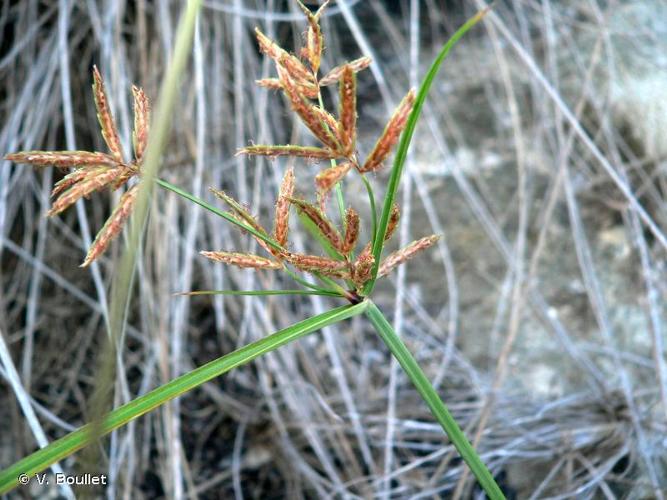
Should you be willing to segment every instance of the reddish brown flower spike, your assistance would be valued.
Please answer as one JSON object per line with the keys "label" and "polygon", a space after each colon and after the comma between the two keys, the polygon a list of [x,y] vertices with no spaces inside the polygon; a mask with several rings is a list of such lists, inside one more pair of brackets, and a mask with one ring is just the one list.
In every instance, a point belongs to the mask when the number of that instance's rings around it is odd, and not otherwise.
{"label": "reddish brown flower spike", "polygon": [[288,239],[290,198],[293,195],[295,180],[293,168],[289,168],[286,172],[281,184],[277,203],[276,204],[274,228],[274,238],[282,247],[286,246]]}
{"label": "reddish brown flower spike", "polygon": [[320,232],[336,250],[341,251],[342,245],[342,240],[340,235],[328,218],[316,207],[303,200],[289,198],[289,201],[296,206],[299,211],[316,225]]}
{"label": "reddish brown flower spike", "polygon": [[283,267],[281,263],[255,255],[235,252],[202,251],[200,254],[212,260],[235,266],[242,268],[263,269],[279,269]]}
{"label": "reddish brown flower spike", "polygon": [[339,144],[342,144],[342,140],[339,131],[340,125],[333,115],[324,109],[316,105],[315,104],[312,108],[313,113],[317,116],[320,121],[325,125],[329,132],[329,136]]}
{"label": "reddish brown flower spike", "polygon": [[[233,211],[236,219],[245,224],[251,227],[263,235],[268,236],[266,230],[262,227],[254,216],[249,212],[247,208],[223,191],[217,190],[211,187],[210,190],[214,195],[225,202]],[[276,256],[276,250],[270,246],[262,239],[253,234],[253,236],[258,243],[258,244],[268,252]]]}
{"label": "reddish brown flower spike", "polygon": [[397,227],[400,220],[400,210],[398,205],[394,204],[391,211],[385,235],[384,241],[388,241],[393,235]]}
{"label": "reddish brown flower spike", "polygon": [[274,90],[282,90],[282,85],[279,79],[275,78],[266,78],[264,79],[260,79],[255,81],[256,84],[262,87],[267,88]]}
{"label": "reddish brown flower spike", "polygon": [[387,275],[395,268],[413,257],[418,253],[430,247],[436,243],[441,236],[436,235],[433,235],[419,239],[413,242],[407,246],[389,255],[382,263],[378,272],[378,277],[382,277]]}
{"label": "reddish brown flower spike", "polygon": [[311,159],[330,159],[334,157],[332,153],[326,149],[314,147],[291,145],[255,145],[240,149],[237,154],[255,155],[272,157],[285,156],[290,156]]}
{"label": "reddish brown flower spike", "polygon": [[103,80],[96,66],[93,66],[93,90],[98,119],[100,124],[102,134],[111,154],[116,161],[123,162],[123,157],[121,145],[114,119],[110,110]]}
{"label": "reddish brown flower spike", "polygon": [[147,143],[149,126],[150,112],[150,108],[149,101],[143,90],[139,87],[133,86],[132,91],[134,99],[134,118],[133,141],[135,156],[135,161],[139,164],[142,162]]}
{"label": "reddish brown flower spike", "polygon": [[345,162],[329,168],[322,171],[315,177],[315,181],[320,198],[324,197],[336,184],[342,180],[352,167],[351,162]]}
{"label": "reddish brown flower spike", "polygon": [[414,104],[415,96],[414,90],[410,90],[401,102],[395,111],[384,130],[382,135],[378,140],[373,150],[360,170],[363,173],[374,171],[381,167],[395,145],[407,123],[407,120]]}
{"label": "reddish brown flower spike", "polygon": [[51,197],[54,198],[59,194],[83,179],[90,171],[86,169],[79,169],[68,174],[55,184],[53,189],[51,193]]}
{"label": "reddish brown flower spike", "polygon": [[261,51],[266,54],[275,61],[278,67],[283,66],[288,72],[291,77],[305,87],[316,87],[313,75],[308,70],[298,58],[290,54],[256,28],[255,31],[259,46]]}
{"label": "reddish brown flower spike", "polygon": [[356,244],[358,238],[360,226],[360,221],[358,213],[350,207],[346,212],[345,225],[345,234],[341,250],[343,254],[347,254],[353,250]]}
{"label": "reddish brown flower spike", "polygon": [[299,116],[302,121],[323,144],[333,151],[337,152],[342,149],[339,143],[333,137],[331,132],[321,116],[314,110],[315,106],[305,100],[305,99],[296,87],[292,79],[286,69],[278,65],[277,67],[281,83],[295,113]]}
{"label": "reddish brown flower spike", "polygon": [[364,285],[371,277],[375,259],[370,251],[370,247],[368,252],[362,251],[357,258],[353,265],[353,270],[352,279],[358,289],[361,289]]}
{"label": "reddish brown flower spike", "polygon": [[353,70],[350,65],[346,65],[343,70],[340,86],[340,114],[339,133],[346,155],[349,156],[354,152],[356,137],[357,103],[356,102],[356,78]]}
{"label": "reddish brown flower spike", "polygon": [[305,57],[308,61],[313,72],[316,73],[319,69],[323,44],[323,39],[319,23],[319,18],[322,12],[326,7],[330,0],[325,1],[314,15],[300,0],[298,0],[298,4],[308,19],[309,27],[306,36],[306,46],[303,51]]}
{"label": "reddish brown flower spike", "polygon": [[366,68],[371,64],[372,60],[370,57],[362,57],[360,58],[340,66],[334,68],[321,79],[319,81],[319,86],[327,86],[335,83],[341,79],[343,71],[346,66],[350,66],[355,73],[359,72]]}
{"label": "reddish brown flower spike", "polygon": [[121,232],[123,225],[130,215],[138,193],[139,184],[136,184],[123,194],[118,204],[97,235],[88,252],[84,261],[80,267],[87,267],[103,253],[107,248],[112,240]]}
{"label": "reddish brown flower spike", "polygon": [[112,157],[107,154],[99,152],[77,151],[28,151],[24,152],[14,153],[5,156],[6,160],[38,166],[53,166],[59,168],[67,168],[107,166],[111,167],[116,166],[117,162]]}
{"label": "reddish brown flower spike", "polygon": [[296,254],[288,252],[284,252],[283,257],[296,268],[308,272],[316,272],[335,277],[342,277],[347,275],[347,263],[330,258],[311,255]]}
{"label": "reddish brown flower spike", "polygon": [[82,178],[81,180],[74,184],[57,199],[47,213],[49,217],[60,213],[81,198],[87,196],[93,192],[106,186],[112,182],[122,173],[123,169],[119,168],[103,168],[87,171],[87,175]]}

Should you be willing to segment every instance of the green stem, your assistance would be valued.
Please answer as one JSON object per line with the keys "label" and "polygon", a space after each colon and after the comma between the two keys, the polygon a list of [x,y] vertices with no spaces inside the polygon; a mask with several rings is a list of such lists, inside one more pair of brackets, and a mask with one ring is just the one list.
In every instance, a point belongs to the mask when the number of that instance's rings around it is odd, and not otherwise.
{"label": "green stem", "polygon": [[469,467],[490,499],[495,500],[506,499],[490,472],[480,458],[447,408],[410,352],[382,313],[373,302],[368,301],[369,305],[365,313],[384,342],[410,379],[419,393],[430,409],[463,459]]}
{"label": "green stem", "polygon": [[372,233],[371,238],[372,245],[374,245],[377,231],[377,213],[375,199],[373,190],[371,185],[366,175],[362,174],[361,178],[366,188],[368,194],[369,202],[371,213]]}
{"label": "green stem", "polygon": [[[343,193],[340,181],[335,186],[335,190],[341,221],[343,224],[345,220],[345,205]],[[322,97],[320,91],[318,91],[318,103],[320,108],[324,111],[324,106]],[[330,164],[332,168],[336,166],[336,160],[332,158],[330,161]],[[328,129],[328,125],[324,122],[324,126]]]}
{"label": "green stem", "polygon": [[163,385],[107,414],[100,423],[98,434],[93,432],[90,424],[86,425],[26,457],[8,468],[0,472],[0,494],[4,494],[19,484],[19,476],[23,475],[32,476],[88,445],[101,435],[105,435],[135,419],[153,410],[171,400],[237,367],[317,330],[364,312],[369,303],[363,302],[353,306],[342,306],[298,323],[208,363]]}

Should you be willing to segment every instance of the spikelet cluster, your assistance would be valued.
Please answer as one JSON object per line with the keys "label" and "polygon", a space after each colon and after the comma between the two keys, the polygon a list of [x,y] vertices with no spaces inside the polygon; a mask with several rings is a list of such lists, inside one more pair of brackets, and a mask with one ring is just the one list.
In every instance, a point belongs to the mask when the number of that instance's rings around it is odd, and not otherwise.
{"label": "spikelet cluster", "polygon": [[[312,203],[302,197],[294,195],[294,171],[290,168],[286,173],[278,194],[272,236],[278,247],[269,245],[256,234],[252,235],[271,256],[267,259],[254,255],[223,252],[201,252],[206,257],[239,267],[261,269],[276,269],[289,265],[301,271],[343,280],[358,294],[373,276],[375,261],[371,250],[372,242],[368,242],[357,256],[353,255],[361,232],[361,222],[358,214],[351,206],[345,213],[340,231],[326,213],[327,194],[354,169],[361,174],[378,171],[387,160],[406,125],[415,100],[414,90],[407,93],[391,117],[366,160],[362,162],[357,151],[357,94],[356,73],[370,66],[371,58],[363,57],[336,67],[323,76],[319,76],[324,41],[319,21],[329,1],[326,0],[315,13],[297,0],[309,23],[304,38],[305,44],[296,55],[285,50],[259,30],[255,29],[259,50],[275,62],[277,77],[258,80],[256,84],[269,89],[282,91],[288,104],[304,125],[319,142],[319,146],[285,145],[253,145],[240,149],[238,154],[272,157],[286,156],[314,161],[329,160],[332,164],[315,175],[316,197],[320,204]],[[288,227],[290,205],[318,236],[328,253],[327,257],[291,252],[288,248]],[[434,244],[438,237],[423,238],[388,256],[379,267],[378,276],[384,276],[419,252]],[[247,210],[227,195],[215,192],[231,209],[232,215],[268,238],[268,233]],[[336,115],[321,107],[321,87],[338,83],[339,106]],[[399,223],[400,212],[396,204],[391,212],[385,240],[390,239]]]}
{"label": "spikelet cluster", "polygon": [[[363,57],[336,67],[320,78],[319,73],[324,43],[319,21],[329,1],[325,1],[317,11],[313,12],[297,0],[308,21],[308,28],[305,35],[305,45],[296,56],[287,51],[256,28],[255,32],[260,50],[275,62],[277,77],[258,80],[257,84],[267,88],[282,91],[291,108],[320,143],[319,147],[292,145],[254,145],[240,149],[239,154],[266,156],[270,157],[290,156],[315,160],[343,160],[340,166],[331,168],[317,176],[316,184],[320,198],[326,195],[336,183],[340,182],[353,167],[360,173],[375,172],[382,167],[391,153],[406,125],[415,100],[415,94],[412,90],[403,98],[365,162],[360,161],[356,147],[357,125],[357,93],[356,74],[371,64],[371,58]],[[338,83],[339,89],[339,108],[336,116],[321,107],[321,87]]]}
{"label": "spikelet cluster", "polygon": [[[315,146],[297,145],[253,145],[240,149],[237,154],[271,157],[295,157],[313,162],[328,161],[332,164],[315,175],[315,203],[295,193],[295,171],[291,168],[286,171],[278,192],[272,230],[267,230],[248,208],[223,191],[210,189],[228,208],[225,216],[254,238],[267,255],[263,256],[231,251],[201,251],[202,255],[214,261],[243,268],[263,270],[293,269],[336,280],[344,280],[351,300],[362,300],[360,294],[367,282],[388,273],[437,241],[436,235],[422,238],[393,253],[377,265],[372,252],[372,235],[359,253],[354,255],[363,230],[359,214],[351,206],[341,215],[340,228],[327,214],[326,207],[330,192],[353,170],[360,175],[378,171],[386,163],[406,125],[415,101],[415,92],[410,90],[397,107],[371,151],[363,162],[357,149],[357,74],[372,63],[366,56],[343,64],[320,76],[322,56],[325,45],[319,22],[330,0],[326,0],[313,12],[299,0],[295,0],[305,15],[307,23],[303,46],[296,56],[256,29],[258,48],[275,62],[276,76],[256,81],[260,86],[281,91],[290,107],[319,143]],[[52,194],[54,201],[47,215],[52,216],[60,213],[80,199],[105,188],[118,189],[134,177],[140,177],[148,137],[150,110],[149,100],[141,88],[132,86],[134,100],[133,157],[130,161],[125,157],[100,73],[93,68],[93,87],[96,109],[107,152],[68,151],[29,151],[7,155],[5,159],[37,166],[51,166],[72,170],[54,185]],[[93,243],[83,264],[87,266],[101,255],[119,233],[130,215],[137,196],[138,183],[125,192]],[[289,223],[291,208],[299,215],[301,222],[316,234],[327,256],[292,252],[289,247]],[[321,96],[321,87],[338,84],[338,109],[334,112],[323,108]],[[398,206],[393,206],[384,241],[393,235],[399,223],[400,213]]]}
{"label": "spikelet cluster", "polygon": [[[109,152],[67,151],[28,151],[9,154],[5,156],[6,160],[38,166],[52,166],[62,169],[74,169],[54,185],[51,195],[54,201],[47,215],[52,216],[59,214],[79,200],[105,188],[115,190],[126,184],[133,177],[140,176],[143,159],[148,137],[150,110],[149,101],[141,87],[132,86],[134,101],[134,121],[133,136],[134,158],[127,162],[122,148],[115,121],[111,112],[103,80],[97,68],[93,67],[93,94],[102,136]],[[122,195],[118,204],[96,237],[89,250],[81,267],[87,267],[106,250],[112,240],[120,233],[125,222],[131,214],[138,190],[137,183]]]}

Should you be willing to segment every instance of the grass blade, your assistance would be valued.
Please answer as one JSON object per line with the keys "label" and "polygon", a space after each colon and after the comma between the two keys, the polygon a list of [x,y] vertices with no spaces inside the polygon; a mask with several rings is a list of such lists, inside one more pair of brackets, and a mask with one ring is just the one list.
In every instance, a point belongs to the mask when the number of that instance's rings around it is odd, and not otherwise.
{"label": "grass blade", "polygon": [[[105,435],[134,419],[151,411],[169,401],[233,369],[299,338],[325,327],[364,312],[368,306],[367,301],[356,305],[340,307],[300,322],[206,364],[120,407],[106,415],[102,422],[99,430],[101,435]],[[96,437],[92,431],[91,425],[86,425],[26,457],[0,473],[0,494],[4,494],[18,485],[18,477],[22,474],[32,476],[89,444]]]}
{"label": "grass blade", "polygon": [[301,290],[265,290],[249,291],[227,290],[205,290],[201,291],[183,292],[174,294],[177,295],[191,296],[210,295],[248,296],[265,296],[288,295],[317,295],[322,296],[343,297],[338,293],[333,291]]}
{"label": "grass blade", "polygon": [[402,134],[396,154],[383,204],[382,212],[373,246],[373,254],[375,258],[375,263],[373,273],[373,279],[369,281],[364,290],[365,296],[371,293],[375,283],[384,245],[384,240],[392,208],[399,185],[409,146],[412,138],[425,100],[432,84],[442,63],[458,40],[484,17],[490,8],[486,8],[478,13],[463,24],[443,46],[423,80],[416,97],[414,105],[405,129]]}
{"label": "grass blade", "polygon": [[374,303],[367,301],[369,304],[366,310],[366,315],[374,326],[377,332],[390,350],[414,385],[436,418],[459,453],[471,470],[490,499],[495,500],[500,500],[505,498],[502,492],[489,471],[465,436],[463,432],[450,413],[447,408],[410,352],[384,316]]}
{"label": "grass blade", "polygon": [[173,192],[184,198],[193,202],[211,212],[225,219],[245,231],[262,240],[272,247],[278,250],[283,250],[283,247],[271,238],[261,233],[252,227],[232,217],[226,212],[216,207],[178,187],[162,179],[156,178],[155,180],[158,185],[163,188]]}

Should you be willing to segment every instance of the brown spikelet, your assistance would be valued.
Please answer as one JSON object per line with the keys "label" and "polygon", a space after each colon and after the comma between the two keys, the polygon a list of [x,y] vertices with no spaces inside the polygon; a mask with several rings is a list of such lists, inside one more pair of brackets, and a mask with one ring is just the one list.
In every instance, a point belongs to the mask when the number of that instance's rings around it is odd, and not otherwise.
{"label": "brown spikelet", "polygon": [[363,248],[361,252],[359,254],[357,258],[357,260],[362,259],[366,259],[370,255],[372,255],[372,242],[368,242]]}
{"label": "brown spikelet", "polygon": [[305,57],[308,61],[313,72],[316,74],[320,66],[323,43],[323,39],[319,23],[319,18],[321,13],[330,1],[326,0],[314,15],[300,0],[298,0],[298,4],[308,19],[309,27],[306,36],[306,46],[303,51]]}
{"label": "brown spikelet", "polygon": [[296,87],[288,72],[279,65],[277,67],[279,75],[285,94],[289,100],[292,108],[302,121],[323,144],[336,153],[342,149],[339,143],[333,137],[331,132],[317,112],[313,111],[315,107],[305,99]]}
{"label": "brown spikelet", "polygon": [[333,159],[335,155],[328,150],[323,148],[292,145],[287,145],[254,145],[240,149],[237,154],[255,155],[272,157],[285,156],[289,156],[313,159]]}
{"label": "brown spikelet", "polygon": [[[294,83],[299,92],[309,98],[313,99],[317,98],[319,91],[316,84],[310,81],[296,80]],[[266,78],[264,79],[255,80],[257,85],[274,90],[282,90],[283,86],[279,78]]]}
{"label": "brown spikelet", "polygon": [[384,241],[388,241],[392,236],[398,226],[400,219],[400,210],[398,205],[394,204],[391,211],[385,235]]}
{"label": "brown spikelet", "polygon": [[256,84],[262,87],[268,88],[274,90],[282,90],[282,85],[279,79],[275,78],[266,78],[264,79],[260,79],[255,81]]}
{"label": "brown spikelet", "polygon": [[53,191],[52,189],[51,196],[52,198],[56,196],[78,182],[82,179],[88,174],[89,170],[85,169],[78,169],[68,174],[60,180],[54,184]]}
{"label": "brown spikelet", "polygon": [[347,65],[344,67],[340,84],[340,112],[339,135],[344,148],[345,154],[348,156],[352,154],[355,148],[356,136],[357,105],[356,102],[356,77],[351,66]]}
{"label": "brown spikelet", "polygon": [[280,187],[278,199],[276,204],[274,226],[274,238],[282,247],[286,246],[288,240],[290,197],[293,195],[295,180],[293,168],[289,168],[286,172]]}
{"label": "brown spikelet", "polygon": [[150,112],[150,103],[142,88],[132,85],[132,90],[134,101],[134,118],[133,141],[136,163],[141,164],[147,143],[149,126]]}
{"label": "brown spikelet", "polygon": [[96,66],[93,66],[93,90],[98,119],[100,124],[102,135],[113,158],[118,162],[123,162],[123,157],[121,145],[115,122],[110,109],[105,89],[103,80]]}
{"label": "brown spikelet", "polygon": [[287,69],[289,74],[293,79],[305,84],[308,82],[314,84],[314,77],[298,58],[290,54],[256,28],[255,31],[259,46],[261,51],[267,55],[276,62],[278,66],[282,66]]}
{"label": "brown spikelet", "polygon": [[369,252],[362,251],[353,264],[352,281],[354,282],[358,289],[362,288],[365,283],[372,277],[372,271],[375,261],[374,257],[370,251],[370,245],[368,246]]}
{"label": "brown spikelet", "polygon": [[210,259],[227,264],[236,266],[242,268],[265,269],[279,269],[283,267],[281,263],[262,257],[255,255],[236,252],[230,252],[202,251],[200,254]]}
{"label": "brown spikelet", "polygon": [[293,198],[289,198],[289,201],[296,206],[299,211],[316,225],[320,232],[336,250],[341,251],[342,245],[342,240],[340,234],[326,216],[315,206],[303,200]]}
{"label": "brown spikelet", "polygon": [[350,207],[346,212],[345,223],[345,234],[342,245],[341,251],[343,254],[347,254],[354,249],[359,235],[360,223],[360,219],[358,213]]}
{"label": "brown spikelet", "polygon": [[356,73],[366,68],[371,64],[372,60],[370,57],[363,57],[349,62],[344,65],[338,66],[333,69],[319,81],[319,86],[327,86],[335,83],[341,79],[345,67],[350,66],[352,70]]}
{"label": "brown spikelet", "polygon": [[139,173],[139,169],[134,163],[129,165],[124,165],[121,167],[123,170],[122,174],[115,180],[111,186],[111,190],[116,190],[127,182],[131,178]]}
{"label": "brown spikelet", "polygon": [[327,168],[316,175],[315,182],[318,190],[318,194],[320,198],[324,197],[336,184],[342,180],[352,167],[351,162],[343,162],[333,167]]}
{"label": "brown spikelet", "polygon": [[440,236],[436,235],[433,235],[419,239],[413,242],[407,246],[389,255],[382,263],[378,272],[378,277],[382,277],[387,275],[395,268],[410,259],[418,253],[430,247],[437,242]]}
{"label": "brown spikelet", "polygon": [[341,276],[347,272],[347,266],[345,262],[339,261],[326,257],[285,252],[283,255],[286,260],[300,270],[308,272],[319,272],[326,275]]}
{"label": "brown spikelet", "polygon": [[138,193],[139,184],[136,184],[122,195],[118,204],[97,235],[88,252],[84,261],[80,267],[87,267],[103,253],[109,245],[112,240],[121,232],[123,225],[130,215]]}
{"label": "brown spikelet", "polygon": [[99,166],[116,166],[117,162],[110,155],[99,152],[77,151],[25,151],[6,155],[5,159],[13,162],[29,164],[36,166],[53,166],[59,168],[69,168]]}
{"label": "brown spikelet", "polygon": [[266,234],[266,232],[259,224],[253,215],[251,215],[247,208],[223,191],[211,187],[210,190],[214,195],[223,201],[239,216],[242,221],[261,232]]}
{"label": "brown spikelet", "polygon": [[373,150],[360,170],[361,173],[371,172],[380,168],[397,142],[401,134],[407,123],[407,120],[414,104],[415,96],[414,90],[410,90],[396,109],[377,142]]}
{"label": "brown spikelet", "polygon": [[[249,212],[247,208],[223,191],[217,190],[211,187],[210,190],[215,196],[222,200],[232,209],[235,216],[235,219],[251,227],[264,236],[268,236],[267,232],[260,224],[254,216]],[[272,247],[262,239],[253,234],[253,236],[260,246],[273,255],[277,255],[277,250]]]}
{"label": "brown spikelet", "polygon": [[47,213],[49,217],[57,214],[61,212],[81,198],[87,196],[93,192],[107,186],[115,180],[122,172],[122,168],[108,168],[104,167],[97,169],[88,171],[86,176],[63,193],[60,196],[53,204],[51,208]]}
{"label": "brown spikelet", "polygon": [[331,134],[334,138],[340,142],[340,138],[338,134],[339,123],[333,115],[324,109],[316,105],[312,105],[312,111],[328,128]]}
{"label": "brown spikelet", "polygon": [[[340,133],[341,127],[339,123],[332,114],[317,105],[312,106],[312,111],[324,126],[329,138],[333,144],[340,145],[342,146],[343,140]],[[340,153],[345,152],[341,146]]]}

